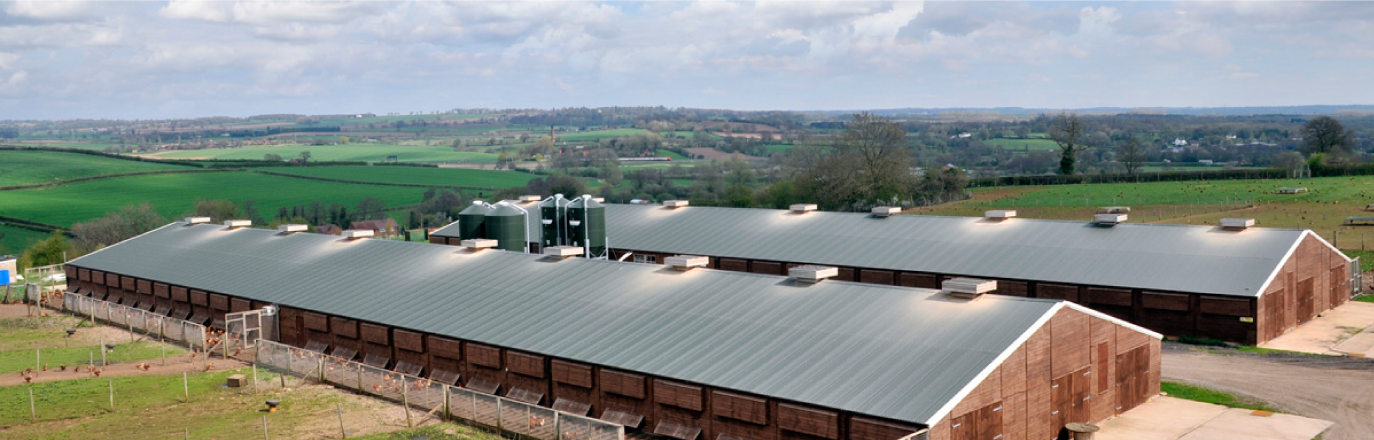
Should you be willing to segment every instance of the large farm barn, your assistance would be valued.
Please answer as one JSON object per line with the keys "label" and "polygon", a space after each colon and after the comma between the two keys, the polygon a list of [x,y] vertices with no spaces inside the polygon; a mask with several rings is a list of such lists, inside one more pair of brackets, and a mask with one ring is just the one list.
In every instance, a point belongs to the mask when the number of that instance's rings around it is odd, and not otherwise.
{"label": "large farm barn", "polygon": [[[858,213],[645,205],[605,205],[605,225],[610,258],[662,264],[666,257],[680,254],[709,256],[712,269],[784,275],[789,267],[806,263],[840,267],[838,279],[876,284],[934,288],[952,276],[997,279],[1000,295],[1069,300],[1168,335],[1200,337],[1250,344],[1264,343],[1348,300],[1352,295],[1352,261],[1309,230],[1285,229],[1058,221],[1009,218],[979,218],[908,215],[882,216]],[[430,234],[432,243],[459,244],[461,221]],[[528,236],[536,252],[541,231],[538,203],[522,203],[533,218]]]}
{"label": "large farm barn", "polygon": [[685,440],[746,440],[1050,439],[1067,423],[1100,421],[1137,406],[1159,392],[1161,335],[1067,301],[990,295],[966,297],[930,289],[799,278],[708,269],[680,270],[661,266],[377,240],[351,240],[339,237],[177,222],[72,261],[65,267],[78,292],[206,322],[223,321],[225,313],[277,306],[280,341],[360,357],[420,365],[425,376],[457,378],[470,389],[610,420],[649,433]]}

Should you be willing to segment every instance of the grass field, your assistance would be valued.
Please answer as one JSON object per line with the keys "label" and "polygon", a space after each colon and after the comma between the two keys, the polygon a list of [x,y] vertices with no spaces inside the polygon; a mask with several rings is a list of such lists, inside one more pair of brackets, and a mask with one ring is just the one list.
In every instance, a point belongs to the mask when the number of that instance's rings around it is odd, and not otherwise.
{"label": "grass field", "polygon": [[765,145],[766,151],[770,154],[784,152],[788,151],[794,147],[794,145],[788,144],[774,144],[770,145]]}
{"label": "grass field", "polygon": [[669,157],[674,161],[683,161],[690,160],[688,157],[676,152],[670,150],[664,149],[660,149],[656,151],[656,155],[659,156]]}
{"label": "grass field", "polygon": [[1052,140],[1040,138],[1021,139],[1005,138],[996,138],[985,141],[985,143],[998,146],[1008,150],[1020,151],[1028,149],[1033,151],[1036,150],[1045,150],[1050,151],[1059,149],[1058,145]]}
{"label": "grass field", "polygon": [[1277,411],[1261,402],[1258,402],[1207,388],[1198,387],[1180,383],[1166,381],[1161,383],[1161,391],[1170,396],[1190,400],[1221,405],[1233,408],[1237,408],[1275,412]]}
{"label": "grass field", "polygon": [[91,141],[50,141],[40,142],[33,140],[16,140],[14,141],[7,141],[3,143],[6,145],[12,145],[38,147],[67,148],[97,151],[103,151],[108,147],[119,144],[115,143],[106,143]]}
{"label": "grass field", "polygon": [[498,155],[478,152],[456,152],[448,145],[424,146],[356,143],[343,145],[301,145],[295,144],[275,146],[257,146],[238,148],[188,150],[157,153],[153,157],[168,159],[207,159],[262,160],[266,154],[277,154],[287,159],[298,157],[302,151],[309,151],[314,161],[361,161],[378,162],[386,160],[388,156],[395,155],[399,161],[446,162],[495,162]]}
{"label": "grass field", "polygon": [[16,227],[0,224],[0,255],[7,254],[18,254],[31,245],[46,238],[49,234],[42,233]]}
{"label": "grass field", "polygon": [[558,141],[579,142],[595,141],[603,139],[626,136],[632,136],[638,134],[650,134],[649,131],[641,129],[613,129],[609,130],[604,130],[564,133],[556,133]]}
{"label": "grass field", "polygon": [[389,207],[420,203],[423,188],[344,184],[276,176],[240,171],[223,172],[119,177],[78,183],[49,188],[0,192],[0,203],[6,215],[44,223],[66,226],[101,216],[122,206],[148,201],[164,216],[174,218],[189,211],[196,200],[224,199],[239,202],[252,200],[261,214],[271,217],[280,207],[307,204],[315,199],[325,203],[339,203],[351,208],[364,198],[373,197],[383,200]]}
{"label": "grass field", "polygon": [[16,150],[0,150],[0,187],[7,186],[35,184],[84,177],[131,172],[193,169],[192,167],[128,160],[84,154],[52,151]]}
{"label": "grass field", "polygon": [[[1364,209],[1374,198],[1374,176],[1276,180],[1233,180],[1178,182],[1159,182],[980,188],[973,188],[971,200],[916,210],[928,214],[976,216],[989,209],[1016,209],[1020,217],[1080,220],[1089,220],[1096,207],[1122,205],[1131,207],[1130,222],[1214,224],[1223,217],[1253,217],[1260,227],[1309,228],[1343,248],[1361,249],[1361,235],[1368,235],[1367,248],[1374,249],[1374,228],[1341,225],[1346,217],[1374,215]],[[1277,187],[1307,187],[1311,192],[1295,195],[1275,194]]]}
{"label": "grass field", "polygon": [[[41,350],[41,362],[54,371],[61,365],[73,366],[86,363],[92,358],[99,362],[100,358],[100,347],[93,345],[87,346],[46,348]],[[162,356],[161,344],[154,342],[135,342],[133,343],[117,343],[115,351],[107,354],[106,359],[111,363],[124,363],[158,358]],[[15,350],[0,351],[0,373],[16,373],[35,366],[39,353],[29,349],[17,349]],[[168,357],[187,353],[184,349],[168,347],[166,351]]]}
{"label": "grass field", "polygon": [[528,173],[512,171],[482,170],[450,168],[412,167],[404,166],[332,166],[328,167],[298,167],[275,169],[271,171],[305,176],[373,182],[486,187],[505,188],[523,186],[536,176]]}

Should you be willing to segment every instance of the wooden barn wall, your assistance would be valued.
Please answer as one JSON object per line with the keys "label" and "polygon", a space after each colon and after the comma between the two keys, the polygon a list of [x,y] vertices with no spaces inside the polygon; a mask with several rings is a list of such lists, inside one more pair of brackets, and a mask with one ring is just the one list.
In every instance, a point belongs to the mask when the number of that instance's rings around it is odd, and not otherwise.
{"label": "wooden barn wall", "polygon": [[394,343],[393,358],[396,363],[404,362],[424,367],[420,375],[427,376],[430,372],[428,365],[429,359],[425,338],[422,333],[398,329],[392,329],[392,336]]}
{"label": "wooden barn wall", "polygon": [[[949,415],[930,428],[929,439],[994,438],[999,435],[1002,440],[1041,440],[1055,437],[1064,422],[1096,422],[1110,418],[1132,408],[1117,408],[1117,356],[1139,347],[1149,347],[1151,371],[1142,373],[1154,380],[1141,390],[1152,396],[1158,393],[1158,362],[1160,341],[1121,325],[1065,307],[1056,313],[1047,324],[1032,334],[1025,344],[1015,350],[991,374],[956,405]],[[1080,390],[1086,398],[1078,409],[1054,406],[1055,383],[1072,376],[1085,388]],[[1062,419],[1058,414],[1075,414],[1082,420]]]}
{"label": "wooden barn wall", "polygon": [[547,361],[546,357],[536,354],[512,350],[504,350],[507,373],[506,378],[507,388],[502,394],[506,396],[518,388],[528,391],[532,391],[542,396],[538,403],[547,406],[551,406]]}
{"label": "wooden barn wall", "polygon": [[461,342],[454,339],[430,335],[424,335],[429,349],[428,364],[426,368],[432,372],[439,370],[459,374],[461,379],[466,377],[466,371],[462,363],[462,355]]}
{"label": "wooden barn wall", "polygon": [[1346,261],[1315,237],[1309,236],[1299,243],[1292,256],[1281,268],[1256,305],[1257,319],[1261,341],[1272,339],[1330,309],[1345,303],[1350,299],[1348,269]]}
{"label": "wooden barn wall", "polygon": [[493,346],[469,342],[464,342],[462,348],[464,356],[463,362],[464,368],[464,377],[462,382],[466,385],[472,381],[478,379],[494,382],[501,385],[496,391],[503,396],[508,390],[501,349]]}
{"label": "wooden barn wall", "polygon": [[556,403],[561,399],[591,406],[587,414],[599,414],[602,408],[596,389],[596,372],[592,365],[582,363],[569,360],[555,359],[550,363],[551,392],[548,398],[550,403]]}
{"label": "wooden barn wall", "polygon": [[368,355],[372,355],[388,359],[388,367],[395,364],[392,351],[391,328],[384,325],[362,322],[359,326],[358,330],[361,343],[361,347],[359,356],[364,358]]}
{"label": "wooden barn wall", "polygon": [[[348,348],[358,353],[350,360],[361,361],[363,357],[362,350],[362,342],[359,333],[359,328],[357,320],[334,316],[328,317],[328,328],[330,332],[330,338],[320,342],[329,342],[331,345],[328,353],[335,353],[340,348]],[[311,327],[307,322],[307,328]]]}

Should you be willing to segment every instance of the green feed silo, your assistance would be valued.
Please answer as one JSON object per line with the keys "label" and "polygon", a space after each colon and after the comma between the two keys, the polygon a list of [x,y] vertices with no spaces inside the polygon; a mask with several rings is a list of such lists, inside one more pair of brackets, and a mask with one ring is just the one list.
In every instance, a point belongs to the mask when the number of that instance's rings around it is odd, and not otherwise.
{"label": "green feed silo", "polygon": [[539,207],[540,211],[541,248],[566,245],[569,241],[567,221],[565,217],[565,210],[570,201],[561,194],[557,194],[540,203]]}
{"label": "green feed silo", "polygon": [[587,195],[575,199],[568,205],[567,216],[571,240],[569,245],[585,247],[591,259],[606,256],[607,247],[605,213],[605,207]]}
{"label": "green feed silo", "polygon": [[486,238],[485,233],[485,217],[493,208],[482,201],[474,201],[471,206],[461,211],[458,216],[459,224],[459,237],[461,240]]}
{"label": "green feed silo", "polygon": [[525,211],[506,202],[502,202],[495,205],[485,216],[484,222],[485,226],[485,238],[497,240],[497,248],[510,251],[521,252],[527,252],[526,229],[526,219],[527,215]]}

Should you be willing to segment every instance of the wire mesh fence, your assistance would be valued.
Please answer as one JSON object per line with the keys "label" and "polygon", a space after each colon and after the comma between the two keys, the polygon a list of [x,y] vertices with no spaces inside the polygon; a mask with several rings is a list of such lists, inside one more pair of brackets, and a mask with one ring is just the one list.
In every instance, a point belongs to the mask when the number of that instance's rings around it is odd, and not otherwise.
{"label": "wire mesh fence", "polygon": [[192,349],[208,351],[207,333],[205,326],[198,324],[169,317],[140,309],[130,307],[67,292],[62,295],[61,302],[63,308],[77,316],[124,328],[134,333],[140,333],[165,341],[173,341]]}
{"label": "wire mesh fence", "polygon": [[410,409],[423,411],[418,418],[450,418],[505,434],[513,434],[541,440],[624,440],[624,426],[595,419],[575,415],[441,383],[437,381],[370,366],[341,358],[273,342],[260,340],[256,342],[255,360],[258,366],[286,375],[327,384],[400,403]]}

